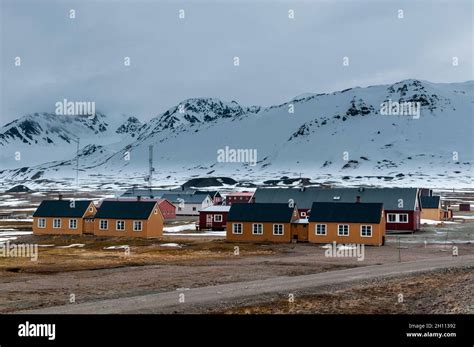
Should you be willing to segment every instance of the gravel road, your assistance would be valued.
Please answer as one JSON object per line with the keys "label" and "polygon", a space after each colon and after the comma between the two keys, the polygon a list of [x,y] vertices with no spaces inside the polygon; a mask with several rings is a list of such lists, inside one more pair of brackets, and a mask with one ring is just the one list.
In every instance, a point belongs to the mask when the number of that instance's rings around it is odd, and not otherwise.
{"label": "gravel road", "polygon": [[378,278],[389,278],[446,268],[467,267],[474,266],[474,255],[439,257],[415,261],[367,266],[300,276],[282,276],[259,280],[216,285],[136,296],[74,304],[18,312],[16,313],[41,314],[88,314],[155,313],[172,312],[173,309],[178,309],[181,313],[185,307],[226,303],[248,297],[274,293],[289,293],[310,288],[324,287],[330,285],[341,285],[354,282]]}

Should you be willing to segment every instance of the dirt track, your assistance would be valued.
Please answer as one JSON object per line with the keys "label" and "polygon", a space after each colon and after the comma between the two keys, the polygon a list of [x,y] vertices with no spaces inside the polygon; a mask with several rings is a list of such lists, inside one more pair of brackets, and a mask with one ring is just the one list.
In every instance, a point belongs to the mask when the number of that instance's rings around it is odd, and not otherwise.
{"label": "dirt track", "polygon": [[367,266],[335,271],[330,271],[316,274],[288,277],[275,277],[263,280],[239,282],[214,286],[201,287],[182,290],[115,299],[59,306],[23,312],[28,313],[47,314],[52,313],[67,314],[74,313],[78,314],[93,313],[155,313],[192,311],[194,306],[220,304],[243,298],[272,293],[290,293],[300,290],[338,285],[384,277],[388,278],[403,276],[408,274],[421,273],[446,268],[462,268],[474,266],[474,255],[456,257],[448,256],[409,262]]}

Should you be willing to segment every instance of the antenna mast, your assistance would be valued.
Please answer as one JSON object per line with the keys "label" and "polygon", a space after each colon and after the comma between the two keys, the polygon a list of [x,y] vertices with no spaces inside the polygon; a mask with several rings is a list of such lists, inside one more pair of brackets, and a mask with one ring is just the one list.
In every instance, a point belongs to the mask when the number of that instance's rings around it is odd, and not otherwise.
{"label": "antenna mast", "polygon": [[149,168],[148,181],[148,185],[150,190],[150,194],[151,194],[152,182],[152,177],[154,169],[153,168],[153,145],[149,145]]}

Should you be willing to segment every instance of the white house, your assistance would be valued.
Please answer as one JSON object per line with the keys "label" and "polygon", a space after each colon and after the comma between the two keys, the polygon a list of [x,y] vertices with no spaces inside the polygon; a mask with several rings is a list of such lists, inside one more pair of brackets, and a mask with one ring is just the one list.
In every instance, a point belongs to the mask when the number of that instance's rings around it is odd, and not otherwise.
{"label": "white house", "polygon": [[173,203],[176,207],[176,215],[188,216],[192,215],[198,216],[200,211],[203,209],[213,205],[212,199],[209,195],[199,194],[179,193],[174,194],[165,194],[161,197]]}

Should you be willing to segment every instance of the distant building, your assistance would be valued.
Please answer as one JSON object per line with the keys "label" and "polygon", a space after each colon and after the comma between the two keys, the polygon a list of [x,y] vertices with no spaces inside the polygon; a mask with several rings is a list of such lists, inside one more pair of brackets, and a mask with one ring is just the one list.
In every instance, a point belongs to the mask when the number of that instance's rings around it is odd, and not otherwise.
{"label": "distant building", "polygon": [[420,196],[421,210],[421,219],[437,220],[435,221],[451,220],[453,217],[452,211],[450,208],[442,206],[440,196]]}
{"label": "distant building", "polygon": [[199,190],[194,192],[195,195],[209,195],[211,198],[214,205],[221,205],[223,201],[223,199],[219,191],[199,191]]}
{"label": "distant building", "polygon": [[187,193],[179,194],[165,194],[161,197],[171,202],[176,208],[176,216],[198,216],[201,210],[212,205],[212,200],[209,195],[191,194],[185,194]]}
{"label": "distant building", "polygon": [[225,200],[225,204],[227,205],[231,205],[237,203],[248,203],[250,202],[252,198],[254,193],[252,192],[233,192],[235,193],[230,193],[226,195]]}
{"label": "distant building", "polygon": [[309,188],[258,188],[255,193],[253,199],[254,203],[294,203],[297,207],[301,218],[308,217],[313,211],[311,210],[313,202],[356,203],[354,202],[369,203],[382,203],[384,207],[387,231],[415,231],[420,229],[420,215],[419,190],[415,188],[325,188],[307,187]]}
{"label": "distant building", "polygon": [[199,230],[225,230],[226,228],[227,219],[230,208],[230,206],[222,205],[213,205],[215,206],[210,206],[201,210],[199,214]]}

